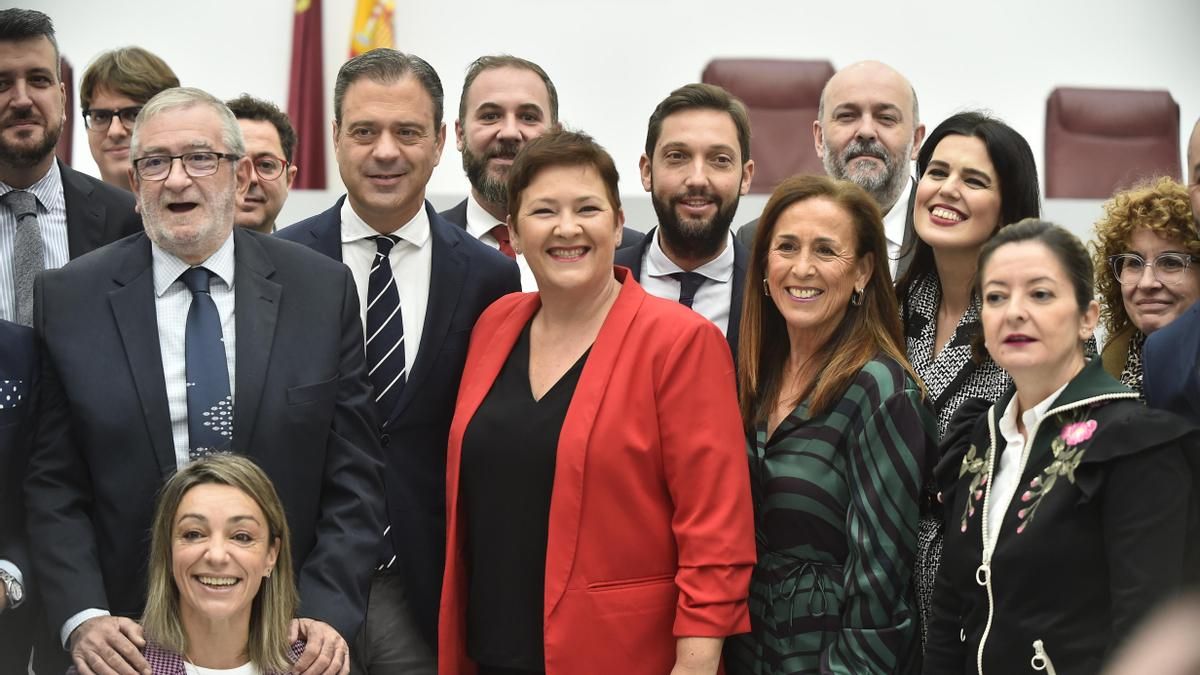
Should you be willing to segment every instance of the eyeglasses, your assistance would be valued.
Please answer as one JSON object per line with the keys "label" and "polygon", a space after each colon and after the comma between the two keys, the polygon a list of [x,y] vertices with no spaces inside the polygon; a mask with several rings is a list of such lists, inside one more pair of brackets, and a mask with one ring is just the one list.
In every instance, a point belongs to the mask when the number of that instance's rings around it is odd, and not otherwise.
{"label": "eyeglasses", "polygon": [[128,131],[132,130],[137,116],[143,107],[139,105],[116,109],[88,109],[83,111],[85,126],[91,131],[108,131],[114,117],[119,118],[124,128]]}
{"label": "eyeglasses", "polygon": [[[1168,252],[1158,255],[1149,265],[1153,270],[1154,277],[1163,285],[1175,285],[1181,282],[1190,263],[1198,258],[1188,254]],[[1112,255],[1108,259],[1114,276],[1119,283],[1124,286],[1136,285],[1142,279],[1147,262],[1141,255],[1130,253]]]}
{"label": "eyeglasses", "polygon": [[212,175],[218,170],[220,160],[236,161],[240,159],[240,155],[206,151],[202,151],[173,156],[165,155],[150,155],[134,160],[132,164],[139,178],[152,181],[165,180],[169,175],[175,159],[180,159],[185,172],[189,177],[196,178]]}
{"label": "eyeglasses", "polygon": [[262,181],[272,181],[279,178],[284,172],[288,166],[290,162],[268,154],[264,154],[253,158],[252,166],[255,172]]}

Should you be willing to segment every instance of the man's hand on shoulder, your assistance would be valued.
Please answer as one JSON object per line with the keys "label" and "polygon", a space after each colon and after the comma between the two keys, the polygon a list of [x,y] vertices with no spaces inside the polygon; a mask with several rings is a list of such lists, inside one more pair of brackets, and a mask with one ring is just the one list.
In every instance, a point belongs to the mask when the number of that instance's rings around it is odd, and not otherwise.
{"label": "man's hand on shoulder", "polygon": [[349,647],[340,634],[329,624],[309,618],[300,618],[292,620],[289,632],[289,641],[294,642],[299,639],[305,640],[306,644],[304,650],[294,666],[293,672],[299,675],[348,675],[350,670]]}
{"label": "man's hand on shoulder", "polygon": [[70,636],[70,653],[75,666],[81,675],[151,675],[152,670],[140,651],[146,645],[141,626],[127,617],[101,616],[89,619],[77,627]]}

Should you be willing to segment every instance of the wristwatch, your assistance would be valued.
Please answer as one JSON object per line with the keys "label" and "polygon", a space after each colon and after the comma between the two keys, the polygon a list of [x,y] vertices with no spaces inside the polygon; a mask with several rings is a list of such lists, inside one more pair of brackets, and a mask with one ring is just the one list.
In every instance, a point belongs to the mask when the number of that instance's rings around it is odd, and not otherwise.
{"label": "wristwatch", "polygon": [[10,608],[14,607],[22,602],[24,594],[22,585],[14,576],[3,569],[0,569],[0,582],[3,582],[6,589],[7,601],[7,606]]}

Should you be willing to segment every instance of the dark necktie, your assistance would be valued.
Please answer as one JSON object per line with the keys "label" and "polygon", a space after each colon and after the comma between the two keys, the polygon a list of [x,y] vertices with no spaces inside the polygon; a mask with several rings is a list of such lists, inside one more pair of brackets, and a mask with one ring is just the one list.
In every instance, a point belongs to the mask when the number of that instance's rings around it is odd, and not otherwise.
{"label": "dark necktie", "polygon": [[680,291],[679,302],[689,308],[693,307],[695,296],[698,290],[707,278],[703,275],[696,272],[676,272],[669,275],[680,282]]}
{"label": "dark necktie", "polygon": [[231,451],[233,427],[233,406],[220,316],[209,290],[212,272],[202,267],[192,267],[181,274],[180,278],[192,294],[192,301],[188,313],[185,330],[185,358],[189,445],[189,459],[195,460],[210,454]]}
{"label": "dark necktie", "polygon": [[500,251],[510,258],[515,259],[516,255],[511,243],[509,232],[506,225],[502,224],[495,226],[489,231],[498,242]]}
{"label": "dark necktie", "polygon": [[13,316],[15,322],[25,326],[31,326],[33,319],[33,287],[36,274],[44,269],[44,247],[38,221],[35,194],[21,190],[14,190],[7,193],[1,198],[16,218],[16,227],[13,252],[13,282],[15,294],[15,312]]}
{"label": "dark necktie", "polygon": [[392,271],[389,254],[400,238],[388,235],[372,236],[378,249],[368,278],[366,358],[380,420],[386,422],[394,410],[405,385],[406,375],[404,333],[399,293]]}

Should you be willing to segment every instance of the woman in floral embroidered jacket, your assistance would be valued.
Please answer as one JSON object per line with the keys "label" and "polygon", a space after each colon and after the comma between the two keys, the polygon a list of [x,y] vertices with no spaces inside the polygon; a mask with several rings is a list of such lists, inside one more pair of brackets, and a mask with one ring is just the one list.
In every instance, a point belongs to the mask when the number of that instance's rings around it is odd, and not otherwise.
{"label": "woman in floral embroidered jacket", "polygon": [[1079,241],[1060,227],[1028,219],[1004,229],[982,249],[979,268],[985,345],[994,360],[1012,374],[1015,386],[981,416],[983,406],[966,404],[945,438],[946,453],[936,471],[945,507],[945,552],[935,591],[924,670],[928,674],[995,673],[1005,675],[1037,671],[1060,675],[1098,672],[1107,654],[1155,602],[1183,582],[1193,480],[1184,454],[1200,445],[1198,431],[1171,414],[1144,409],[1133,392],[1104,372],[1099,359],[1086,360],[1083,347],[1095,327],[1099,310],[1093,296],[1091,262]]}

